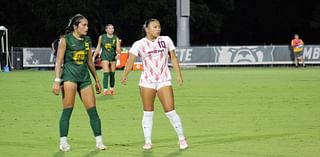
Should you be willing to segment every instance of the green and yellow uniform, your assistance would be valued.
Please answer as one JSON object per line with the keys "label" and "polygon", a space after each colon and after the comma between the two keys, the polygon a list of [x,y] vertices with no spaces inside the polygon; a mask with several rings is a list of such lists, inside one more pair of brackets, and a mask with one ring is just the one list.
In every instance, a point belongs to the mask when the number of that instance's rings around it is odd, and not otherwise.
{"label": "green and yellow uniform", "polygon": [[66,43],[66,49],[64,58],[64,62],[62,74],[61,78],[65,81],[69,81],[77,83],[79,89],[80,88],[81,89],[91,84],[90,74],[89,74],[87,61],[88,63],[89,55],[88,57],[90,49],[92,43],[90,37],[86,36],[85,36],[83,40],[79,40],[75,38],[72,34],[73,33],[68,33],[70,34],[65,35]]}
{"label": "green and yellow uniform", "polygon": [[293,39],[291,42],[291,46],[293,47],[293,51],[296,57],[302,57],[303,55],[303,48],[304,42],[300,39]]}
{"label": "green and yellow uniform", "polygon": [[101,56],[100,55],[101,59],[101,60],[114,61],[116,61],[116,52],[117,38],[114,34],[111,38],[106,35],[108,34],[103,34],[101,38],[101,45],[102,49]]}

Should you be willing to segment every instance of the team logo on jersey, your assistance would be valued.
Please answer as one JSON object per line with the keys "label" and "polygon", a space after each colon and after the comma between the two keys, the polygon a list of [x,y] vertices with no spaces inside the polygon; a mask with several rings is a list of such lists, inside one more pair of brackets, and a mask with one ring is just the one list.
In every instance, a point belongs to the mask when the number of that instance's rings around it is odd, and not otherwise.
{"label": "team logo on jersey", "polygon": [[78,51],[76,51],[73,55],[73,57],[72,57],[75,63],[79,65],[84,64],[84,62],[86,58],[87,52],[82,50]]}
{"label": "team logo on jersey", "polygon": [[110,50],[112,47],[113,46],[109,43],[106,43],[105,46],[105,50],[106,48],[109,52]]}
{"label": "team logo on jersey", "polygon": [[264,62],[273,61],[273,56],[274,46],[228,46],[224,47],[219,47],[215,48],[215,49],[217,53],[217,62],[222,63],[260,63]]}

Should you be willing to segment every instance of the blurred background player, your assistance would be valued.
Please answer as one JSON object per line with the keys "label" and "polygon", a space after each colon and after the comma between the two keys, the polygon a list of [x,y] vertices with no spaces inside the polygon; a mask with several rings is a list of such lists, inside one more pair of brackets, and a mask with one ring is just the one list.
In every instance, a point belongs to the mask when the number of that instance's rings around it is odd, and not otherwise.
{"label": "blurred background player", "polygon": [[303,47],[304,43],[301,38],[300,40],[298,33],[294,35],[294,39],[292,39],[291,44],[295,59],[295,65],[297,69],[299,65],[299,61],[301,61],[301,62],[303,66],[303,67],[307,67],[306,66],[304,62],[303,51]]}
{"label": "blurred background player", "polygon": [[[109,94],[113,95],[114,93],[115,80],[116,60],[117,54],[120,54],[121,50],[120,49],[120,43],[119,38],[115,35],[114,34],[114,26],[111,24],[106,24],[105,29],[106,33],[99,36],[98,42],[93,58],[93,60],[100,54],[102,70],[103,70],[103,85],[104,91],[103,91],[106,96]],[[110,76],[110,89],[108,92],[108,81]]]}
{"label": "blurred background player", "polygon": [[140,94],[143,105],[144,112],[142,122],[142,126],[145,139],[144,149],[148,150],[152,148],[152,142],[151,138],[152,132],[154,108],[154,101],[157,94],[165,112],[178,136],[181,151],[182,150],[187,149],[188,145],[183,130],[181,120],[175,110],[174,103],[174,97],[171,82],[171,76],[168,64],[169,56],[176,72],[177,80],[180,87],[183,83],[183,81],[178,61],[176,57],[175,47],[170,37],[166,36],[160,36],[161,28],[159,21],[156,19],[151,18],[145,22],[143,30],[146,34],[145,37],[135,42],[129,51],[129,58],[126,64],[122,79],[122,84],[126,84],[128,74],[132,68],[137,56],[141,57],[143,64],[143,71],[141,75],[139,84],[140,88]]}
{"label": "blurred background player", "polygon": [[101,88],[97,74],[93,63],[91,59],[92,54],[91,51],[91,41],[90,37],[86,36],[88,29],[88,21],[82,14],[77,14],[71,18],[67,28],[66,36],[62,37],[58,48],[58,52],[55,70],[55,79],[53,85],[53,93],[57,96],[60,92],[60,87],[62,91],[63,107],[63,111],[61,116],[59,125],[60,129],[60,142],[59,149],[62,151],[67,151],[71,148],[67,141],[69,126],[69,122],[74,106],[76,93],[78,92],[89,116],[90,124],[96,140],[96,149],[105,151],[106,147],[103,143],[101,135],[101,122],[96,109],[96,101],[91,82],[89,71],[91,72],[95,80],[97,92],[101,92]]}
{"label": "blurred background player", "polygon": [[63,34],[61,34],[60,33],[59,38],[55,39],[51,44],[51,50],[53,58],[52,57],[53,60],[52,61],[55,65],[57,54],[58,48],[60,40],[63,36]]}

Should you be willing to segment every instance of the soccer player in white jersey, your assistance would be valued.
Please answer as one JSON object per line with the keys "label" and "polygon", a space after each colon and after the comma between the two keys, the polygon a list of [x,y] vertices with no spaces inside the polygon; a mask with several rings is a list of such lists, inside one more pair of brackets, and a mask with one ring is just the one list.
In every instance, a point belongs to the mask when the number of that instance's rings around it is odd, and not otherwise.
{"label": "soccer player in white jersey", "polygon": [[183,129],[180,117],[178,115],[175,110],[174,103],[174,97],[171,82],[171,76],[168,65],[168,60],[171,59],[172,64],[176,72],[177,81],[179,86],[183,85],[183,80],[177,58],[176,59],[175,47],[169,36],[160,36],[161,29],[160,22],[156,19],[152,18],[145,21],[144,27],[145,37],[135,42],[129,51],[129,57],[126,64],[122,78],[122,84],[125,86],[129,72],[132,68],[137,56],[140,56],[143,63],[143,71],[141,75],[139,84],[140,88],[140,94],[143,105],[144,112],[142,120],[142,126],[145,139],[145,143],[143,147],[146,151],[152,149],[152,142],[151,138],[152,132],[154,108],[154,101],[157,94],[167,116],[176,132],[179,140],[179,148],[183,150],[188,148],[188,144],[184,135]]}

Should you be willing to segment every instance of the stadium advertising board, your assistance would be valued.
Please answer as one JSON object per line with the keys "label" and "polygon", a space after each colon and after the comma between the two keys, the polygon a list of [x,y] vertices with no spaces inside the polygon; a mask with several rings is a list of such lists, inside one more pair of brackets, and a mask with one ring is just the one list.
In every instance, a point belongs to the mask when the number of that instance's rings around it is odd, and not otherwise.
{"label": "stadium advertising board", "polygon": [[[294,55],[291,50],[289,46],[275,46],[271,45],[269,46],[223,46],[201,47],[180,47],[176,49],[178,59],[182,65],[244,65],[267,64],[292,64],[294,59]],[[320,64],[320,46],[316,45],[309,45],[304,47],[304,55],[306,63],[313,64]]]}
{"label": "stadium advertising board", "polygon": [[23,67],[52,67],[54,66],[54,62],[53,55],[50,48],[23,48]]}
{"label": "stadium advertising board", "polygon": [[[281,45],[274,46],[274,45],[264,45],[260,46],[218,46],[196,47],[177,47],[176,51],[178,60],[180,61],[181,65],[247,65],[270,64],[292,64],[294,59],[294,55],[291,50],[289,46]],[[23,48],[23,67],[53,67],[54,63],[50,48]],[[307,64],[320,64],[320,45],[307,45],[303,48],[305,60]],[[140,61],[139,59],[136,61]]]}

